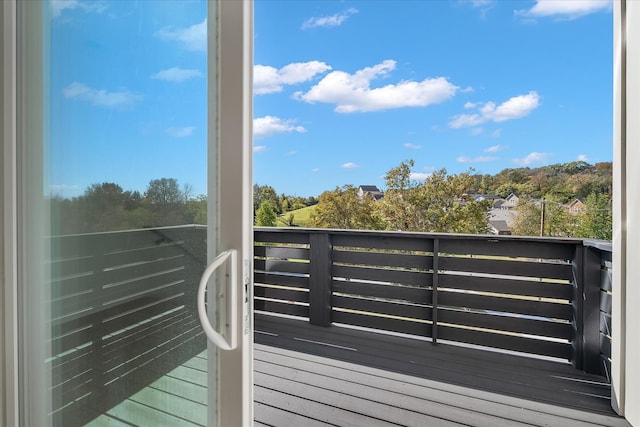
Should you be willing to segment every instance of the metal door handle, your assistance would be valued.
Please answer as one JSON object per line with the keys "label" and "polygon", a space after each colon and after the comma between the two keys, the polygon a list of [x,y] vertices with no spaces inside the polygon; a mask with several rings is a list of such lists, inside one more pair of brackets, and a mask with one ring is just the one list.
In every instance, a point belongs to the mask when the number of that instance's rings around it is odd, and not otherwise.
{"label": "metal door handle", "polygon": [[[219,254],[204,271],[199,284],[197,296],[197,305],[200,322],[208,339],[221,349],[226,350],[233,350],[238,347],[237,340],[237,317],[238,303],[237,260],[237,250],[231,249]],[[214,329],[209,321],[205,305],[205,294],[209,279],[218,268],[225,263],[229,257],[231,260],[229,280],[227,282],[228,293],[230,302],[230,308],[228,313],[229,331],[230,336],[228,340],[220,333]]]}

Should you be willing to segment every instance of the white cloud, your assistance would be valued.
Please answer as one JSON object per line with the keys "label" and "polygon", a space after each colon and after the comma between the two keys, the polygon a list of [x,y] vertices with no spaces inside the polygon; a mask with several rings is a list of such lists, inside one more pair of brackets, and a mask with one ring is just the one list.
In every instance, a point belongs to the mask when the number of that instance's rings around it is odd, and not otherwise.
{"label": "white cloud", "polygon": [[547,160],[552,154],[548,153],[533,152],[523,158],[516,158],[512,159],[513,163],[523,166],[527,166],[532,164],[541,163]]}
{"label": "white cloud", "polygon": [[347,169],[351,169],[360,167],[361,166],[357,164],[352,162],[348,162],[341,165],[341,168]]}
{"label": "white cloud", "polygon": [[171,127],[166,129],[166,133],[171,136],[175,138],[184,138],[189,136],[193,134],[193,133],[196,128],[192,126],[187,126],[189,127]]}
{"label": "white cloud", "polygon": [[410,174],[410,178],[411,180],[420,181],[424,181],[431,176],[431,173],[413,172],[411,173]]}
{"label": "white cloud", "polygon": [[587,155],[583,154],[580,154],[578,157],[578,161],[580,161],[587,162],[588,160],[588,159]]}
{"label": "white cloud", "polygon": [[477,136],[483,133],[484,131],[484,129],[479,127],[475,128],[474,128],[470,131],[470,135],[475,136]]}
{"label": "white cloud", "polygon": [[480,163],[489,162],[497,160],[497,158],[496,157],[486,156],[480,156],[472,158],[467,157],[463,156],[456,157],[456,161],[460,163]]}
{"label": "white cloud", "polygon": [[160,71],[151,75],[150,78],[171,82],[181,83],[191,78],[199,77],[203,77],[202,72],[194,69],[184,69],[177,67],[173,67],[168,69]]}
{"label": "white cloud", "polygon": [[[521,118],[526,116],[540,106],[540,97],[534,90],[527,94],[513,97],[497,106],[494,102],[480,103],[475,104],[473,108],[477,108],[477,112],[470,114],[463,114],[455,116],[449,123],[449,127],[454,128],[473,126],[477,126],[488,121],[501,122]],[[464,105],[466,109],[469,103]]]}
{"label": "white cloud", "polygon": [[516,15],[535,18],[540,17],[555,17],[572,20],[590,14],[606,10],[612,10],[612,0],[537,0],[536,4],[530,9],[523,9],[514,11]]}
{"label": "white cloud", "polygon": [[497,129],[491,133],[491,137],[496,138],[500,137],[502,132],[502,130],[501,129]]}
{"label": "white cloud", "polygon": [[403,144],[404,147],[409,149],[416,150],[420,149],[421,147],[422,146],[410,143],[407,143]]}
{"label": "white cloud", "polygon": [[51,14],[52,18],[57,18],[62,14],[64,10],[69,10],[80,9],[87,13],[93,12],[97,13],[101,13],[108,8],[104,1],[94,1],[90,2],[75,0],[50,0]]}
{"label": "white cloud", "polygon": [[285,153],[288,156],[294,156],[298,153],[297,152],[296,150],[291,150]]}
{"label": "white cloud", "polygon": [[470,109],[475,108],[477,104],[475,103],[470,102],[466,102],[464,105],[464,109]]}
{"label": "white cloud", "polygon": [[299,92],[295,94],[295,98],[311,103],[315,102],[332,103],[337,104],[335,111],[339,113],[365,112],[386,110],[396,108],[426,106],[446,101],[455,95],[458,87],[452,84],[445,77],[428,78],[420,82],[412,81],[402,81],[397,84],[390,84],[382,87],[370,88],[371,81],[376,78],[387,77],[396,66],[396,60],[386,60],[379,64],[361,69],[352,74],[341,71],[334,71],[328,74],[306,93]]}
{"label": "white cloud", "polygon": [[184,28],[164,27],[157,31],[154,35],[162,39],[177,41],[181,42],[185,48],[189,50],[205,52],[207,48],[207,19],[205,18],[203,22]]}
{"label": "white cloud", "polygon": [[253,119],[253,134],[256,139],[268,137],[276,134],[292,132],[304,133],[307,130],[303,127],[294,125],[294,120],[286,120],[276,117],[267,115],[263,117]]}
{"label": "white cloud", "polygon": [[311,172],[316,173],[320,171],[320,169],[318,168],[313,168],[312,167]]}
{"label": "white cloud", "polygon": [[310,18],[303,23],[301,27],[303,29],[307,29],[321,27],[336,27],[341,25],[345,21],[352,15],[358,13],[358,10],[354,8],[350,8],[342,12],[334,15],[321,17],[314,17]]}
{"label": "white cloud", "polygon": [[253,151],[254,153],[258,153],[267,151],[267,147],[262,145],[258,145],[253,147]]}
{"label": "white cloud", "polygon": [[284,85],[292,85],[304,82],[310,80],[318,74],[331,70],[330,66],[323,62],[317,61],[311,61],[302,63],[291,63],[279,69],[271,66],[259,65],[254,65],[254,80],[253,85],[255,94],[265,94],[281,92]]}
{"label": "white cloud", "polygon": [[119,91],[111,92],[101,89],[94,89],[82,83],[74,82],[63,89],[63,95],[67,98],[77,99],[89,102],[94,105],[108,108],[125,109],[131,108],[138,102],[142,100],[142,95],[130,91],[126,89],[122,89]]}
{"label": "white cloud", "polygon": [[494,153],[502,151],[508,148],[509,147],[501,145],[497,144],[499,145],[494,145],[489,147],[484,150],[484,152],[490,153]]}

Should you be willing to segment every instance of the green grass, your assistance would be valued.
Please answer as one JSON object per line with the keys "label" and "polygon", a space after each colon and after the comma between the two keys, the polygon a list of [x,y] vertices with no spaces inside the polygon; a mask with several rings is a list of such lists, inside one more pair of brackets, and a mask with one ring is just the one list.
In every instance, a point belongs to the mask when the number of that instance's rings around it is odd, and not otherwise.
{"label": "green grass", "polygon": [[288,212],[282,215],[279,215],[277,219],[276,226],[283,227],[287,226],[287,218],[290,214],[294,214],[294,222],[295,226],[302,227],[307,227],[309,222],[310,214],[315,210],[315,206],[310,206],[303,208]]}

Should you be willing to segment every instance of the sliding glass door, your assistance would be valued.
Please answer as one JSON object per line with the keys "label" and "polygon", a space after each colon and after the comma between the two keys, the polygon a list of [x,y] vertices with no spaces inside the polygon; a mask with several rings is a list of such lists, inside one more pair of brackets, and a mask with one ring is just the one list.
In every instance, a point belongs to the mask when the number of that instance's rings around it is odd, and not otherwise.
{"label": "sliding glass door", "polygon": [[251,120],[252,8],[250,2],[175,1],[34,1],[15,3],[16,60],[15,181],[17,228],[16,242],[18,374],[17,378],[19,423],[26,426],[135,425],[250,425],[252,420],[251,375],[252,320],[251,311]]}

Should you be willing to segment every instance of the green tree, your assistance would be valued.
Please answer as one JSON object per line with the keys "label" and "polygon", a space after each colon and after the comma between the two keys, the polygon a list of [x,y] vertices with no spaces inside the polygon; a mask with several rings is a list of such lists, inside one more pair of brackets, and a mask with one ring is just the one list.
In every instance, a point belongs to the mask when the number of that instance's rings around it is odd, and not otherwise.
{"label": "green tree", "polygon": [[541,236],[542,214],[542,210],[544,207],[544,224],[543,235],[555,237],[573,237],[576,232],[577,222],[575,217],[570,215],[565,205],[557,200],[551,198],[539,200],[525,196],[521,196],[517,208],[517,214],[512,229],[512,233],[516,235],[529,236]]}
{"label": "green tree", "polygon": [[388,228],[395,230],[464,233],[486,233],[488,229],[488,201],[477,202],[473,200],[465,200],[469,189],[476,185],[476,178],[469,173],[448,175],[445,169],[438,170],[431,174],[421,183],[411,179],[411,172],[414,162],[409,160],[390,170],[386,176],[387,189],[381,207]]}
{"label": "green tree", "polygon": [[612,240],[612,219],[611,200],[606,194],[596,193],[592,193],[585,199],[585,210],[580,219],[580,224],[578,228],[576,237],[591,238],[606,240]]}
{"label": "green tree", "polygon": [[271,227],[276,225],[277,215],[273,206],[271,202],[267,201],[263,201],[256,212],[255,221],[256,226],[271,226]]}
{"label": "green tree", "polygon": [[311,214],[309,224],[312,227],[346,229],[384,229],[384,224],[377,210],[377,202],[367,195],[361,199],[358,194],[358,189],[350,185],[346,185],[331,191],[325,191],[319,196],[315,211]]}

